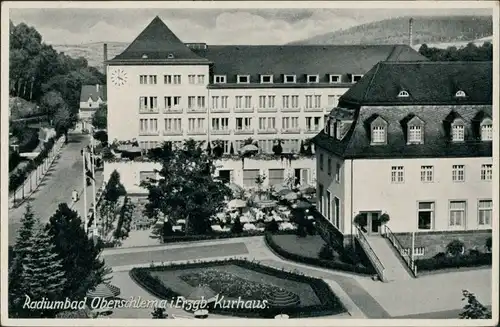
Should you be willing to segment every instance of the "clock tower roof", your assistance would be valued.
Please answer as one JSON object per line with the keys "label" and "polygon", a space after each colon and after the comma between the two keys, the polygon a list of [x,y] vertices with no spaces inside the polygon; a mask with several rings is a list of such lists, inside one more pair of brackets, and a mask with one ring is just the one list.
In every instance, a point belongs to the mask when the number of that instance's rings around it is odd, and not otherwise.
{"label": "clock tower roof", "polygon": [[199,56],[186,46],[166,25],[157,15],[151,22],[123,52],[108,62],[110,64],[116,63],[137,62],[144,64],[151,62],[159,62],[166,63],[170,62],[173,64],[180,62],[187,62],[195,64],[208,64],[209,60]]}

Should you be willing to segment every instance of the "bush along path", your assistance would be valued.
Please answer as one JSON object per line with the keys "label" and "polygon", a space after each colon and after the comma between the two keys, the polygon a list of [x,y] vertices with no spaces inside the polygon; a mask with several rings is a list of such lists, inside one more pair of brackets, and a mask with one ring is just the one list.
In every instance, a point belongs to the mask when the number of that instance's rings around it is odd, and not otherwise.
{"label": "bush along path", "polygon": [[64,136],[63,136],[56,140],[52,139],[45,143],[44,149],[40,152],[38,156],[23,169],[10,176],[9,181],[9,191],[13,191],[9,198],[9,209],[18,207],[28,199],[38,187],[51,167],[64,145]]}

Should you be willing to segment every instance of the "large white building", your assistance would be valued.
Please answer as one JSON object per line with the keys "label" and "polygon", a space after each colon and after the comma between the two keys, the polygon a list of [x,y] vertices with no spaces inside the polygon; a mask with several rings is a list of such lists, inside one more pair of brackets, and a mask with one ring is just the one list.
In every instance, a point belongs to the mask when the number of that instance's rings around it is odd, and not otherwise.
{"label": "large white building", "polygon": [[[108,133],[110,141],[124,141],[136,139],[142,148],[147,149],[157,146],[164,141],[181,142],[189,138],[212,143],[212,149],[215,143],[222,143],[225,153],[230,153],[232,147],[236,154],[247,139],[251,138],[258,146],[261,153],[272,153],[272,147],[280,140],[284,153],[299,152],[302,143],[313,137],[323,128],[325,114],[338,104],[338,99],[368,71],[380,61],[423,60],[422,56],[406,45],[346,46],[250,46],[240,45],[214,46],[201,43],[183,43],[157,16],[122,53],[107,62]],[[314,158],[301,160],[293,160],[286,165],[280,160],[263,160],[259,166],[259,172],[272,177],[273,182],[292,173],[299,182],[308,183],[314,182],[315,172]],[[251,187],[256,168],[241,167],[230,161],[225,161],[218,170],[234,182]],[[136,164],[137,170],[124,185],[135,188],[140,182],[143,165]],[[105,166],[105,173],[109,174],[111,168]],[[142,175],[146,176],[150,172],[149,168]]]}
{"label": "large white building", "polygon": [[[387,225],[395,234],[414,232],[429,236],[419,238],[424,244],[417,244],[421,251],[436,252],[428,239],[448,234],[441,243],[441,249],[452,238],[468,239],[479,235],[491,235],[492,221],[492,138],[492,62],[381,62],[368,72],[363,79],[342,96],[338,105],[327,117],[328,121],[325,129],[312,140],[316,146],[318,209],[330,224],[325,228],[337,235],[347,236],[355,234],[354,219],[359,213],[367,219],[367,234],[379,234],[383,231],[378,219],[385,212],[391,217]],[[409,239],[403,235],[407,247]]]}

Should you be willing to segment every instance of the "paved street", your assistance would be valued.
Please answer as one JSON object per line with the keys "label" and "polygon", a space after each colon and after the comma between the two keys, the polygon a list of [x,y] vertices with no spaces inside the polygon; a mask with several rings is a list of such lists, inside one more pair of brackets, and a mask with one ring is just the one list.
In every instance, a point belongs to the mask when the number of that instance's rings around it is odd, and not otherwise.
{"label": "paved street", "polygon": [[[28,201],[30,202],[36,215],[39,217],[42,222],[47,222],[50,217],[56,210],[59,204],[67,201],[71,206],[71,192],[75,189],[82,193],[83,185],[82,177],[83,167],[83,163],[80,151],[85,145],[89,143],[89,136],[80,134],[70,134],[69,138],[69,142],[64,148],[59,158],[55,161],[53,165],[38,188],[29,200],[19,207],[9,211],[9,246],[14,243],[20,224],[20,220],[24,213]],[[81,214],[83,205],[80,200],[76,208]],[[90,200],[91,193],[88,192]],[[87,191],[91,192],[91,187]],[[102,184],[102,176],[100,180]]]}

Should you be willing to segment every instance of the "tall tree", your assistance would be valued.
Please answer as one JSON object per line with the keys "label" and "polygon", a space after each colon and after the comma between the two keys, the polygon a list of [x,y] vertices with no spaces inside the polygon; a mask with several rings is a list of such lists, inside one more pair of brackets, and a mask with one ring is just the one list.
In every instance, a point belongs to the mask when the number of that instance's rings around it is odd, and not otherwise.
{"label": "tall tree", "polygon": [[89,289],[91,289],[103,282],[108,280],[107,276],[111,271],[99,256],[102,251],[102,246],[100,243],[96,244],[87,236],[83,227],[83,223],[77,213],[69,208],[66,203],[61,203],[56,211],[49,221],[46,228],[55,247],[55,250],[62,259],[62,266],[66,276],[67,282],[62,294],[73,299],[83,299]]}
{"label": "tall tree", "polygon": [[53,119],[55,115],[60,109],[61,108],[66,107],[66,104],[60,93],[56,91],[50,91],[47,93],[42,97],[40,106],[41,106],[43,111],[47,114],[49,118]]}
{"label": "tall tree", "polygon": [[177,220],[183,218],[186,222],[186,234],[202,234],[210,231],[210,218],[225,207],[224,199],[232,195],[230,189],[222,182],[214,178],[215,167],[213,157],[207,153],[202,145],[192,140],[187,140],[181,149],[172,150],[165,146],[155,151],[153,159],[162,165],[158,180],[144,181],[141,185],[149,190],[145,213],[152,218],[157,218],[157,212],[159,211],[171,219]]}
{"label": "tall tree", "polygon": [[94,113],[92,117],[92,125],[97,128],[100,129],[106,129],[107,127],[107,106],[106,104],[102,104]]}
{"label": "tall tree", "polygon": [[69,142],[68,141],[68,132],[72,125],[73,125],[74,119],[71,114],[67,106],[63,106],[58,108],[54,116],[54,125],[57,132],[65,136],[65,143]]}
{"label": "tall tree", "polygon": [[[65,273],[62,266],[62,261],[55,249],[51,239],[46,230],[39,223],[35,226],[36,230],[30,239],[30,246],[23,261],[23,269],[22,278],[23,282],[27,286],[26,295],[33,299],[45,299],[49,301],[59,301],[63,299],[62,293],[65,287],[66,282]],[[39,308],[30,310],[33,317],[54,317],[57,311]]]}

